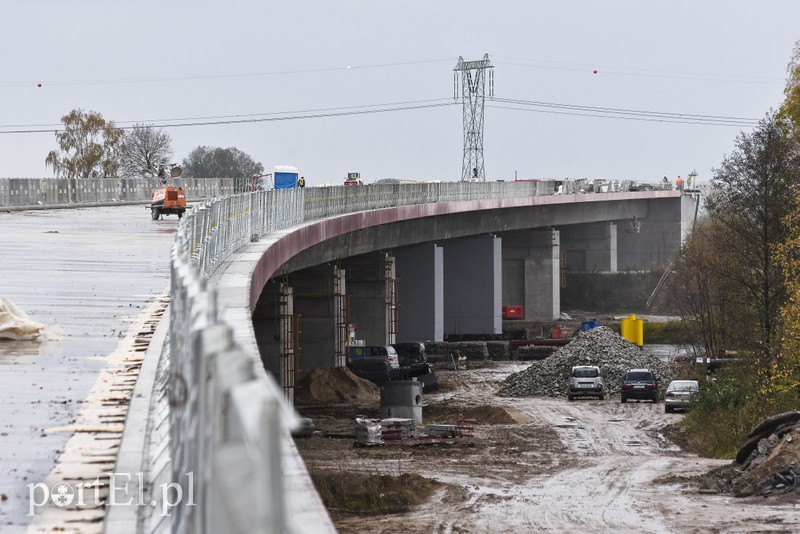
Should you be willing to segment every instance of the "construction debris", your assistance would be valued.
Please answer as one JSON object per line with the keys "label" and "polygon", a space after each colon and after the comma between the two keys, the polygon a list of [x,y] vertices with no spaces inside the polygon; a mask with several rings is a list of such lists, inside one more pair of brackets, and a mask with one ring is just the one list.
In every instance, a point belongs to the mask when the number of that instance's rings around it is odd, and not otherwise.
{"label": "construction debris", "polygon": [[381,419],[371,419],[364,416],[357,416],[354,422],[355,432],[355,446],[375,446],[384,444],[382,433]]}
{"label": "construction debris", "polygon": [[0,297],[0,339],[21,340],[35,340],[43,334],[44,330],[44,325],[32,320],[27,314],[8,299]]}
{"label": "construction debris", "polygon": [[625,372],[633,368],[646,368],[652,370],[657,376],[660,388],[665,388],[674,377],[670,366],[649,353],[626,340],[607,327],[600,326],[581,333],[570,343],[562,347],[544,360],[532,362],[531,366],[524,371],[510,375],[503,383],[498,394],[502,396],[520,397],[525,396],[567,397],[568,378],[573,366],[584,365],[598,365],[603,375],[607,395],[618,395]]}
{"label": "construction debris", "polygon": [[735,462],[711,471],[702,477],[700,492],[705,493],[730,493],[737,497],[778,495],[793,492],[800,494],[800,410],[776,415],[763,421],[748,435],[748,439],[737,454]]}

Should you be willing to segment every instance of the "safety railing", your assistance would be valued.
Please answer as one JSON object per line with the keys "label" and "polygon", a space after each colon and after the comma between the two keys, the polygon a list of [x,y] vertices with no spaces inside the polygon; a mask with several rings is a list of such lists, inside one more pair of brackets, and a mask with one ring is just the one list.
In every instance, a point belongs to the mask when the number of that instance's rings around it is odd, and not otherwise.
{"label": "safety railing", "polygon": [[[105,203],[144,202],[152,199],[153,190],[163,187],[158,179],[134,178],[92,178],[86,179],[52,178],[0,178],[0,207],[15,207],[98,204]],[[171,180],[171,185],[182,186],[189,200],[205,199],[234,194],[234,180],[226,178],[180,178]]]}
{"label": "safety railing", "polygon": [[[176,505],[172,520],[173,532],[292,532],[292,524],[287,519],[281,457],[281,436],[285,436],[294,416],[274,381],[265,373],[259,359],[248,356],[236,347],[230,326],[223,324],[216,309],[216,291],[207,287],[207,281],[229,256],[253,239],[313,220],[361,211],[416,204],[576,193],[586,184],[571,181],[562,183],[558,192],[553,182],[480,183],[446,183],[356,186],[265,191],[230,196],[203,203],[182,219],[172,253],[172,292],[170,338],[170,403],[172,475],[174,483],[181,484],[183,495],[193,494],[195,506],[185,500]],[[331,525],[307,526],[311,531],[327,531]]]}

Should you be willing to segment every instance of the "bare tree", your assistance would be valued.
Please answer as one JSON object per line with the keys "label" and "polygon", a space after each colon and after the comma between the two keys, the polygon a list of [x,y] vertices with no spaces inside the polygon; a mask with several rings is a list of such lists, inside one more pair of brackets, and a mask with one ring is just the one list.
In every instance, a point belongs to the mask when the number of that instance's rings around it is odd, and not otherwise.
{"label": "bare tree", "polygon": [[159,165],[167,162],[172,158],[171,137],[165,132],[150,125],[136,124],[132,129],[124,135],[119,149],[120,155],[120,176],[128,178],[141,175],[144,170],[156,171]]}
{"label": "bare tree", "polygon": [[735,262],[731,262],[724,248],[719,245],[721,228],[712,220],[700,220],[694,227],[692,233],[679,254],[675,266],[675,275],[670,286],[673,303],[682,318],[691,339],[700,341],[702,346],[694,342],[695,353],[699,355],[716,356],[722,349],[742,346],[741,329],[735,324],[742,321],[740,292],[720,274],[725,270],[736,267]]}

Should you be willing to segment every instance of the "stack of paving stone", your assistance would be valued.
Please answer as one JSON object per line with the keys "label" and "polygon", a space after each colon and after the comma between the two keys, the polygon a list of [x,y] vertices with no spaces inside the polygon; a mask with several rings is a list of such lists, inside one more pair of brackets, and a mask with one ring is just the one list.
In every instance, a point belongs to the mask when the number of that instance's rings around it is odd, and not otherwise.
{"label": "stack of paving stone", "polygon": [[414,419],[398,418],[386,418],[381,420],[382,432],[382,436],[385,441],[404,441],[416,437],[416,427]]}
{"label": "stack of paving stone", "polygon": [[635,368],[648,368],[656,374],[662,392],[674,377],[670,366],[649,353],[626,340],[607,327],[601,326],[581,333],[569,344],[561,348],[544,360],[532,362],[531,366],[524,371],[510,375],[502,384],[498,394],[502,396],[540,396],[567,397],[568,381],[572,366],[589,365],[596,365],[600,367],[604,380],[607,395],[619,395],[625,371]]}

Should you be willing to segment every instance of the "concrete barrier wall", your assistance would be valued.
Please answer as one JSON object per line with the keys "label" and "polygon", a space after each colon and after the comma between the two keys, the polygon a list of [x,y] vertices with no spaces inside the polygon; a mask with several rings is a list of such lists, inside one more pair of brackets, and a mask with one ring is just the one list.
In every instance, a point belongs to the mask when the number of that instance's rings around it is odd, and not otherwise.
{"label": "concrete barrier wall", "polygon": [[[49,178],[0,178],[0,207],[48,206],[78,204],[92,204],[122,202],[147,202],[151,200],[154,189],[162,187],[158,179],[133,178],[129,179],[105,178],[87,179]],[[189,201],[226,196],[234,194],[234,178],[178,178],[168,183],[183,187]]]}

